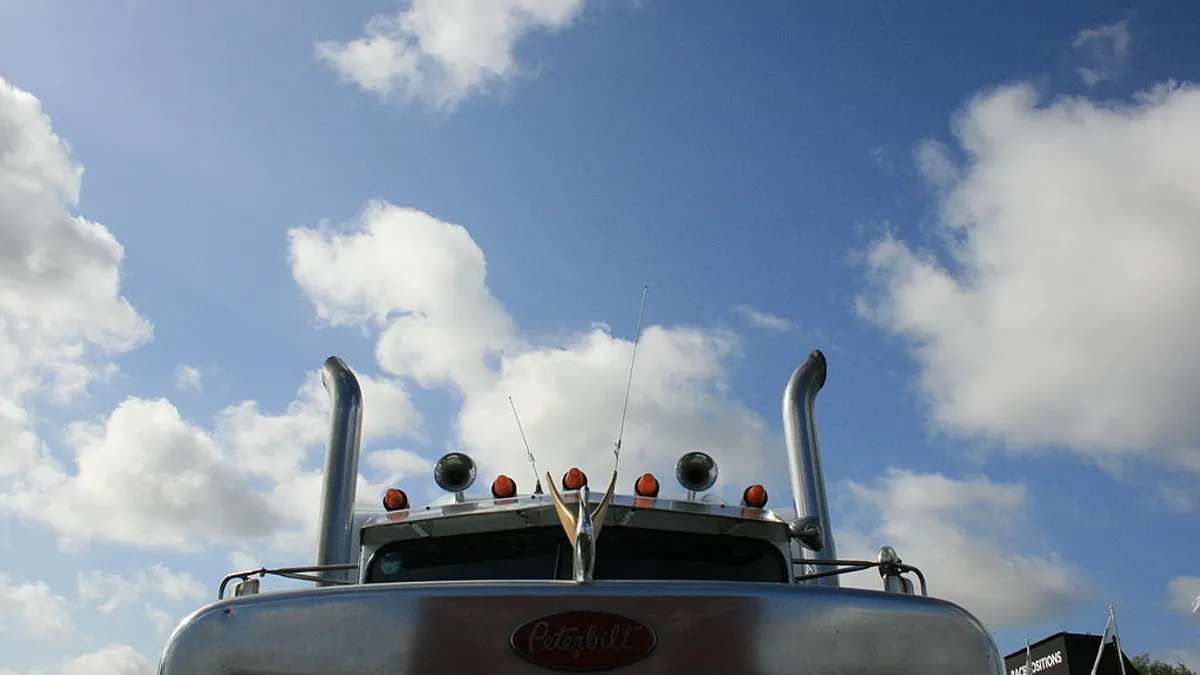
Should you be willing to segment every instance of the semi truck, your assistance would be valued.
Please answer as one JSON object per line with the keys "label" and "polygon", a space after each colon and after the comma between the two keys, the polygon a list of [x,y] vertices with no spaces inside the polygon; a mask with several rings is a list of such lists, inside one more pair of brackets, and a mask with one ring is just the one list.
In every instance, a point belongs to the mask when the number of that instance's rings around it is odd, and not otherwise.
{"label": "semi truck", "polygon": [[[236,571],[222,579],[214,599],[185,618],[170,636],[159,661],[158,675],[525,675],[608,671],[621,675],[1004,675],[1004,663],[987,628],[962,606],[929,595],[924,575],[884,544],[874,560],[839,560],[829,511],[814,412],[828,370],[825,355],[815,350],[791,373],[782,398],[784,441],[792,487],[791,514],[772,510],[763,484],[745,485],[739,503],[726,503],[711,492],[719,477],[718,456],[698,449],[679,456],[673,477],[613,471],[593,484],[577,466],[540,474],[532,490],[520,493],[513,476],[494,475],[488,492],[473,491],[481,472],[468,452],[449,452],[434,464],[432,478],[444,495],[428,505],[411,504],[404,486],[388,487],[376,509],[355,509],[364,400],[355,374],[339,357],[328,358],[321,375],[331,401],[331,420],[324,472],[316,565]],[[845,574],[879,574],[875,589],[842,587]],[[260,585],[266,575],[299,579],[303,587],[268,591]],[[681,489],[672,499],[659,491],[672,477]]]}

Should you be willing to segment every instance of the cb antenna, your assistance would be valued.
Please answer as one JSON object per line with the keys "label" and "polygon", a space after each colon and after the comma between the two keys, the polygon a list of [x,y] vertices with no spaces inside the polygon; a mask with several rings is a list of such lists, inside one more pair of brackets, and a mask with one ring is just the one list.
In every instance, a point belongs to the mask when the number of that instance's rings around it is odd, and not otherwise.
{"label": "cb antenna", "polygon": [[619,454],[621,449],[624,429],[630,395],[637,350],[640,339],[648,289],[648,285],[643,287],[643,293],[631,359],[618,437],[614,446],[614,473],[619,463]]}
{"label": "cb antenna", "polygon": [[536,485],[534,494],[542,494],[543,490],[540,481],[540,475],[536,467],[535,459],[525,435],[512,398],[510,395],[509,400],[527,455],[527,458],[531,465],[535,476]]}

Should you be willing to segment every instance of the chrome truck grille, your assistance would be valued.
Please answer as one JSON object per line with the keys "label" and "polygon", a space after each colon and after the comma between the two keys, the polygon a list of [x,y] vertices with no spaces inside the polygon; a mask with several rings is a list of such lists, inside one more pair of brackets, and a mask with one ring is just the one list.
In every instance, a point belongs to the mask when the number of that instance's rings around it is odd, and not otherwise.
{"label": "chrome truck grille", "polygon": [[[617,495],[618,472],[606,477],[604,493],[590,490],[586,474],[574,467],[561,476],[561,491],[550,473],[545,476],[550,493],[519,494],[512,477],[496,477],[489,496],[467,495],[479,473],[471,457],[458,451],[447,454],[435,465],[434,480],[448,498],[422,508],[412,508],[403,489],[390,487],[374,512],[354,511],[363,400],[356,377],[340,358],[328,358],[322,375],[333,405],[315,566],[251,570],[231,574],[221,583],[217,600],[186,618],[169,639],[160,661],[159,675],[435,675],[613,671],[622,675],[710,674],[1003,675],[1003,662],[987,629],[960,606],[927,596],[925,576],[884,545],[875,561],[837,560],[814,419],[815,399],[827,376],[824,355],[814,351],[791,376],[783,396],[783,417],[796,517],[788,521],[769,509],[763,485],[747,486],[738,506],[705,495],[719,476],[715,459],[702,451],[687,452],[676,466],[676,479],[688,495],[680,500],[659,497],[659,480],[649,472],[633,479],[634,495]],[[880,574],[881,591],[840,588],[839,576],[872,569]],[[314,582],[313,588],[262,593],[259,578],[270,574]]]}
{"label": "chrome truck grille", "polygon": [[985,629],[962,609],[943,601],[911,595],[804,585],[666,582],[597,582],[586,586],[565,582],[474,582],[385,584],[285,592],[220,601],[187,618],[171,640],[159,675],[204,674],[375,675],[530,674],[551,671],[586,672],[615,669],[624,675],[848,673],[859,675],[1001,674],[1001,658]]}

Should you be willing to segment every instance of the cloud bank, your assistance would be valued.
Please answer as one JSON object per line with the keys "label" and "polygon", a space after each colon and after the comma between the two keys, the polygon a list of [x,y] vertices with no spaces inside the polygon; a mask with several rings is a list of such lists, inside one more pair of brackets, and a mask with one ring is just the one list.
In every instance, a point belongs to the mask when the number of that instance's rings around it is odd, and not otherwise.
{"label": "cloud bank", "polygon": [[[150,325],[121,294],[122,248],[108,228],[75,214],[83,169],[71,158],[67,144],[56,135],[37,98],[0,79],[0,487],[4,492],[0,513],[49,526],[64,546],[77,548],[99,540],[142,549],[193,550],[204,544],[269,539],[275,546],[304,551],[313,545],[319,480],[319,452],[326,431],[328,403],[316,372],[308,372],[296,399],[282,415],[263,411],[253,400],[226,407],[208,427],[189,420],[167,399],[128,398],[100,418],[69,423],[53,449],[34,432],[38,405],[65,402],[85,394],[88,384],[116,371],[112,358],[152,338]],[[363,420],[366,439],[420,432],[421,418],[398,381],[362,376],[362,383],[372,407]],[[312,509],[276,508],[292,490],[309,497]],[[104,519],[81,519],[78,514],[103,509]],[[364,483],[363,499],[371,503],[373,485]]]}
{"label": "cloud bank", "polygon": [[108,228],[72,213],[78,202],[82,168],[72,161],[67,145],[53,131],[38,99],[0,79],[0,476],[13,475],[29,467],[43,452],[33,431],[29,405],[40,398],[62,403],[82,394],[89,382],[113,373],[111,358],[151,338],[151,326],[120,294],[120,268],[123,250]]}
{"label": "cloud bank", "polygon": [[934,242],[920,250],[890,233],[873,242],[866,257],[873,290],[859,299],[859,310],[881,327],[906,339],[921,369],[920,384],[931,406],[934,423],[946,432],[1001,441],[1013,449],[1061,445],[1099,463],[1134,457],[1193,471],[1200,470],[1200,419],[1194,413],[1200,394],[1200,306],[1196,302],[1200,278],[1200,168],[1193,159],[1200,154],[1200,87],[1168,85],[1140,94],[1130,103],[1105,103],[1067,96],[1043,105],[1031,86],[1006,86],[973,98],[954,122],[958,158],[945,146],[928,142],[919,150],[920,165],[940,197]]}
{"label": "cloud bank", "polygon": [[74,622],[69,611],[68,601],[63,597],[52,592],[46,584],[40,581],[19,583],[0,572],[0,628],[14,630],[38,639],[69,638],[74,631]]}
{"label": "cloud bank", "polygon": [[[370,203],[356,221],[339,230],[299,228],[289,233],[293,275],[313,304],[317,315],[332,325],[360,325],[374,332],[378,364],[386,373],[430,387],[444,387],[463,396],[453,435],[457,446],[468,450],[488,474],[501,471],[533,483],[507,398],[512,395],[541,468],[559,474],[576,464],[598,480],[611,470],[633,342],[610,334],[604,326],[578,332],[557,343],[535,344],[520,335],[515,322],[487,286],[485,256],[462,226],[444,222],[426,213],[377,201]],[[704,449],[718,459],[731,482],[757,480],[770,445],[777,443],[758,416],[724,395],[727,361],[737,356],[738,340],[733,333],[702,328],[649,326],[642,337],[626,428],[623,461],[668,476],[677,457],[691,449]]]}
{"label": "cloud bank", "polygon": [[[921,568],[930,585],[929,594],[956,602],[979,617],[990,628],[1010,627],[1062,615],[1090,597],[1086,571],[1061,559],[1055,552],[1026,553],[1036,529],[1029,517],[1032,504],[1026,489],[1022,485],[999,483],[985,478],[957,479],[938,474],[923,474],[891,468],[873,484],[850,483],[852,525],[840,543],[839,554],[845,558],[873,559],[881,541],[894,546],[904,561]],[[879,587],[876,575],[845,576],[851,585],[874,589]]]}

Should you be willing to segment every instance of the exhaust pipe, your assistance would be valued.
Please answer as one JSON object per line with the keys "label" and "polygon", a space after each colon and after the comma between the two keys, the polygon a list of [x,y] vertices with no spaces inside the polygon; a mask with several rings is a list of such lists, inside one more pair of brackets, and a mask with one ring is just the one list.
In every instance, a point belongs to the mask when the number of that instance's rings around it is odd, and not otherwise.
{"label": "exhaust pipe", "polygon": [[[783,403],[783,422],[797,519],[793,524],[793,533],[801,542],[800,551],[803,559],[812,561],[837,559],[829,514],[814,413],[816,396],[825,383],[827,366],[825,356],[818,350],[812,352],[793,373],[784,392]],[[834,575],[817,579],[813,582],[820,585],[839,586],[838,577]]]}
{"label": "exhaust pipe", "polygon": [[[342,359],[332,355],[325,362],[322,371],[322,382],[331,399],[331,423],[325,464],[318,539],[317,565],[347,564],[352,562],[352,522],[356,493],[362,421],[362,395],[358,380]],[[349,580],[352,570],[333,570],[322,575]],[[318,586],[333,585],[317,581]]]}

